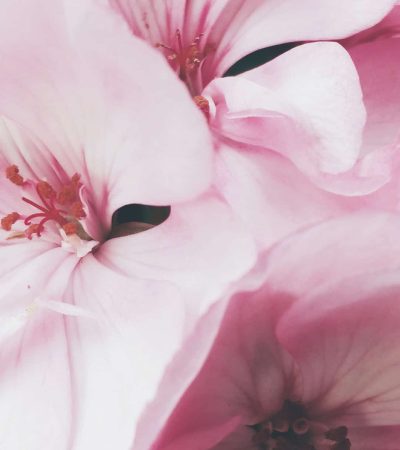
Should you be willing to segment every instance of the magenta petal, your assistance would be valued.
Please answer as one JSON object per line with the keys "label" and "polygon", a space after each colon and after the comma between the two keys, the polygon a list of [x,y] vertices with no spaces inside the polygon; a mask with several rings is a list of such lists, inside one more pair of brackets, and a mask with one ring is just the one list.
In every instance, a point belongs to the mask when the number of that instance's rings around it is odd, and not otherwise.
{"label": "magenta petal", "polygon": [[400,355],[400,330],[398,325],[400,317],[400,305],[398,301],[400,293],[399,271],[381,273],[369,272],[375,268],[371,263],[371,269],[364,274],[324,288],[316,287],[308,296],[298,301],[280,322],[277,331],[279,341],[290,353],[299,367],[301,374],[301,381],[296,387],[296,392],[306,403],[311,403],[312,414],[316,417],[333,417],[347,427],[358,426],[395,425],[399,423],[400,417],[399,383],[400,371],[399,359]]}

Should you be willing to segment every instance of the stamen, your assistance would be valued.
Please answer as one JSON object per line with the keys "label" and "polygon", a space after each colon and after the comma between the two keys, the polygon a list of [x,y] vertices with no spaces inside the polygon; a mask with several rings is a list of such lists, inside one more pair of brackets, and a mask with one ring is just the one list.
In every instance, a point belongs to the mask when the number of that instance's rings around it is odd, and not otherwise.
{"label": "stamen", "polygon": [[12,165],[6,168],[6,177],[13,183],[17,185],[22,186],[24,182],[23,178],[22,177],[19,173],[19,169],[16,165]]}
{"label": "stamen", "polygon": [[273,415],[265,421],[249,426],[254,432],[252,439],[252,443],[257,449],[264,450],[317,450],[321,448],[332,450],[351,450],[351,442],[347,437],[348,429],[344,426],[331,429],[326,431],[328,427],[322,423],[311,421],[308,417],[306,408],[300,403],[287,400],[283,404],[281,410]]}
{"label": "stamen", "polygon": [[197,35],[188,46],[184,46],[181,33],[178,28],[175,33],[176,39],[176,46],[169,46],[162,43],[156,43],[156,47],[164,50],[168,53],[166,56],[172,67],[178,74],[181,80],[185,82],[190,92],[194,95],[196,90],[194,85],[196,81],[196,74],[202,62],[206,57],[208,52],[212,50],[213,46],[209,46],[203,51],[200,49],[203,33]]}
{"label": "stamen", "polygon": [[[26,197],[22,197],[21,200],[34,208],[37,212],[31,214],[24,218],[23,222],[28,228],[21,234],[31,240],[35,233],[39,238],[44,229],[46,223],[50,221],[56,222],[59,227],[63,229],[66,235],[78,234],[82,240],[92,240],[84,230],[79,220],[87,216],[79,196],[79,192],[82,185],[78,174],[74,174],[71,178],[69,182],[61,186],[58,193],[46,180],[39,180],[35,185],[36,192],[41,202],[35,201]],[[6,177],[15,184],[22,185],[24,181],[16,165],[12,165],[6,169]],[[7,231],[11,231],[14,223],[22,218],[20,213],[14,212],[1,219],[1,227]],[[32,222],[37,219],[41,220],[37,223]],[[19,237],[21,233],[14,234]]]}

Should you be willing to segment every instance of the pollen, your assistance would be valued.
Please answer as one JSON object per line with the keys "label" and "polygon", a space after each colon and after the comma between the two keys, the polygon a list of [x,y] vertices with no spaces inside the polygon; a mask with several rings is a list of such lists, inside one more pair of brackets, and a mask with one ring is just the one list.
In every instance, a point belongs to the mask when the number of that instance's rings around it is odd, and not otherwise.
{"label": "pollen", "polygon": [[200,109],[207,119],[209,119],[210,113],[210,109],[209,102],[204,96],[198,95],[199,96],[194,96],[193,99],[198,108]]}
{"label": "pollen", "polygon": [[[46,222],[53,222],[68,235],[77,234],[83,239],[88,240],[92,239],[84,231],[80,222],[86,215],[79,193],[82,186],[79,174],[74,174],[67,182],[61,185],[57,189],[45,180],[40,180],[36,182],[32,182],[36,191],[37,199],[33,200],[24,196],[20,199],[34,210],[31,215],[24,216],[17,212],[12,212],[1,219],[1,228],[7,231],[12,231],[13,225],[19,221],[23,221],[23,225],[27,227],[23,232],[19,231],[12,236],[24,236],[31,240],[34,235],[40,237],[44,230]],[[17,185],[22,186],[25,182],[16,165],[11,165],[6,170],[6,177],[13,183]]]}
{"label": "pollen", "polygon": [[13,183],[19,186],[22,186],[24,182],[23,177],[19,174],[19,170],[17,166],[16,165],[12,165],[6,168],[6,177]]}
{"label": "pollen", "polygon": [[21,216],[17,212],[13,212],[1,219],[1,226],[4,230],[9,231],[11,230],[12,226],[13,225],[19,220]]}

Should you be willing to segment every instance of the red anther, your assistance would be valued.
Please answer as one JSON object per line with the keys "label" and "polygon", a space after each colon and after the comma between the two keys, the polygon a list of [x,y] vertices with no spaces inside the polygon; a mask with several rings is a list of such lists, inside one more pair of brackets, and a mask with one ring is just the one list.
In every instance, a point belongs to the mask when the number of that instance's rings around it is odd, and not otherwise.
{"label": "red anther", "polygon": [[25,231],[25,236],[30,240],[32,239],[32,235],[35,234],[37,234],[39,238],[40,236],[40,226],[37,224],[31,224]]}
{"label": "red anther", "polygon": [[21,215],[16,212],[13,212],[1,219],[1,226],[4,230],[9,231],[10,231],[13,224],[17,222],[16,221],[20,219]]}
{"label": "red anther", "polygon": [[86,217],[86,214],[83,208],[83,204],[79,201],[76,201],[71,205],[70,210],[71,213],[75,218],[80,219]]}
{"label": "red anther", "polygon": [[19,170],[17,166],[16,165],[12,165],[6,168],[6,177],[13,183],[20,186],[24,183],[23,177],[19,174]]}
{"label": "red anther", "polygon": [[55,199],[56,195],[56,193],[49,183],[43,180],[42,180],[38,182],[36,187],[37,187],[38,194],[46,199]]}
{"label": "red anther", "polygon": [[78,228],[77,224],[72,222],[69,222],[65,224],[64,223],[63,227],[62,227],[67,235],[77,234],[78,230]]}

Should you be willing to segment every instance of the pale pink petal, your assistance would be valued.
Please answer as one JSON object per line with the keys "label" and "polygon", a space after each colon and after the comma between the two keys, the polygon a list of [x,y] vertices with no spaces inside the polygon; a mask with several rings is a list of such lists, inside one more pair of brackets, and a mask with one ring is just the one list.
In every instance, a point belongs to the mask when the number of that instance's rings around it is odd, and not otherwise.
{"label": "pale pink petal", "polygon": [[103,263],[112,266],[115,270],[128,276],[168,281],[177,285],[186,298],[186,313],[195,317],[206,312],[211,304],[230,284],[238,279],[252,267],[257,257],[252,237],[241,224],[227,205],[212,194],[207,194],[196,201],[172,207],[171,215],[163,224],[139,234],[109,240],[99,249],[97,256]]}
{"label": "pale pink petal", "polygon": [[[317,286],[327,283],[332,284],[343,279],[343,276],[353,277],[371,270],[377,271],[392,270],[400,265],[400,242],[398,238],[398,232],[400,224],[400,216],[375,211],[361,212],[324,222],[318,225],[294,234],[277,245],[271,252],[268,272],[269,282],[278,289],[284,285],[286,291],[291,293],[297,297],[305,295]],[[316,266],[319,270],[310,270]],[[290,285],[286,282],[290,278]]]}
{"label": "pale pink petal", "polygon": [[397,3],[387,16],[384,17],[384,19],[374,26],[341,41],[342,45],[343,45],[347,48],[353,47],[360,44],[373,41],[380,39],[384,39],[396,37],[399,37],[400,29],[400,6],[397,1]]}
{"label": "pale pink petal", "polygon": [[399,271],[380,273],[375,271],[374,263],[371,263],[362,276],[354,277],[338,284],[320,288],[317,284],[310,295],[297,302],[279,323],[277,330],[277,335],[280,342],[291,354],[299,367],[301,378],[295,388],[297,396],[310,405],[310,413],[315,417],[334,417],[345,426],[358,426],[397,425],[400,419],[400,365],[399,354],[400,330],[398,325],[400,317],[400,306],[398,299],[400,294]]}
{"label": "pale pink petal", "polygon": [[[360,206],[360,200],[344,199],[318,188],[289,161],[274,152],[250,146],[235,147],[231,146],[222,146],[219,150],[217,164],[218,171],[217,178],[217,185],[238,216],[242,218],[261,245],[267,247],[287,235],[304,226],[351,211]],[[379,204],[382,199],[376,199]]]}
{"label": "pale pink petal", "polygon": [[0,385],[2,401],[0,405],[0,415],[3,426],[0,432],[0,446],[9,449],[27,448],[37,450],[67,449],[69,444],[74,425],[74,402],[68,342],[63,315],[49,311],[45,304],[48,299],[58,303],[64,301],[65,282],[69,277],[78,260],[50,243],[43,241],[29,241],[25,240],[13,244],[1,243],[2,256],[0,266],[0,282],[2,287],[0,295],[0,364],[1,380]]}
{"label": "pale pink petal", "polygon": [[257,49],[281,43],[310,40],[336,39],[348,36],[375,24],[386,15],[397,1],[391,0],[384,0],[379,2],[359,0],[349,2],[345,0],[336,1],[328,0],[307,0],[300,3],[295,0],[288,1],[278,0],[267,1],[259,0],[231,0],[227,6],[224,16],[215,18],[215,26],[208,38],[211,43],[214,39],[218,46],[218,51],[215,57],[217,73],[221,74],[234,63],[247,54]]}
{"label": "pale pink petal", "polygon": [[68,450],[71,446],[71,437],[75,424],[75,396],[67,333],[63,316],[53,313],[36,312],[21,330],[6,342],[2,342],[0,354],[1,377],[0,386],[1,391],[0,418],[2,425],[0,433],[0,446],[6,449],[55,450],[53,449]]}
{"label": "pale pink petal", "polygon": [[170,283],[149,279],[130,278],[97,260],[95,256],[89,255],[83,259],[71,282],[68,299],[88,311],[96,319],[79,318],[71,328],[77,332],[71,336],[71,357],[76,369],[74,374],[77,409],[75,413],[76,426],[74,438],[74,448],[92,448],[107,450],[111,448],[128,448],[134,438],[136,422],[146,405],[154,395],[166,366],[179,348],[185,336],[185,330],[189,328],[184,312],[184,300],[176,287]]}
{"label": "pale pink petal", "polygon": [[365,110],[361,101],[361,91],[357,74],[353,64],[347,53],[336,43],[314,43],[296,47],[273,61],[242,75],[216,80],[207,87],[203,94],[214,99],[216,112],[211,124],[216,133],[235,141],[258,146],[276,151],[293,161],[299,168],[317,182],[324,184],[324,174],[337,174],[345,172],[352,168],[358,158],[365,118]]}

